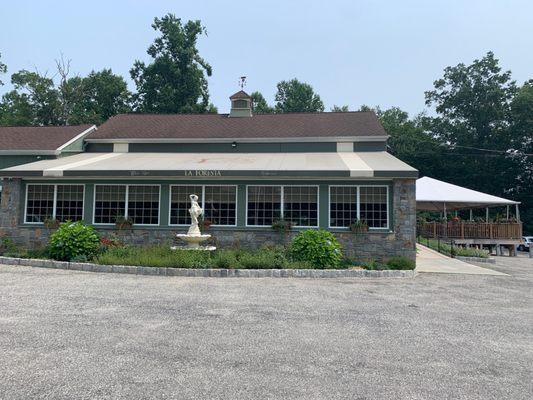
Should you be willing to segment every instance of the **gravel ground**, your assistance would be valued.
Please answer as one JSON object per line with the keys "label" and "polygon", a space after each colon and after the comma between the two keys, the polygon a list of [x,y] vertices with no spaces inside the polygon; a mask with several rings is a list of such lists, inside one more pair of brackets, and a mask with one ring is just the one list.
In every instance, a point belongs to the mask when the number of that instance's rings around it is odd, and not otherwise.
{"label": "gravel ground", "polygon": [[508,277],[429,274],[421,274],[414,279],[340,280],[180,278],[91,273],[0,265],[0,399],[425,399],[533,399],[533,259],[502,259],[493,268],[512,275]]}

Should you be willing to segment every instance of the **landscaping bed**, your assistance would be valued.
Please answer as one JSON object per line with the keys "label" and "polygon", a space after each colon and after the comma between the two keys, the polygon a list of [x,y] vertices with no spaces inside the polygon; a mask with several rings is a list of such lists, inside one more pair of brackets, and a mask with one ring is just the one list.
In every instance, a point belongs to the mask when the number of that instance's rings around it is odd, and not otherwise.
{"label": "landscaping bed", "polygon": [[[62,224],[51,236],[49,245],[43,249],[29,250],[20,249],[4,237],[0,251],[3,256],[32,260],[51,260],[64,261],[71,264],[89,264],[95,266],[129,266],[133,267],[167,269],[240,270],[337,270],[363,271],[414,270],[415,262],[403,257],[390,257],[386,263],[381,263],[374,260],[355,260],[344,257],[340,246],[332,233],[321,230],[313,230],[301,231],[288,246],[265,247],[254,251],[239,249],[218,249],[214,251],[190,250],[181,249],[171,250],[171,242],[160,245],[144,247],[125,245],[115,236],[99,237],[92,227],[79,222],[73,223],[67,222]],[[42,266],[55,265],[41,261]],[[26,265],[34,265],[33,261],[28,261]],[[92,266],[91,270],[99,269]],[[155,273],[169,275],[165,273]]]}

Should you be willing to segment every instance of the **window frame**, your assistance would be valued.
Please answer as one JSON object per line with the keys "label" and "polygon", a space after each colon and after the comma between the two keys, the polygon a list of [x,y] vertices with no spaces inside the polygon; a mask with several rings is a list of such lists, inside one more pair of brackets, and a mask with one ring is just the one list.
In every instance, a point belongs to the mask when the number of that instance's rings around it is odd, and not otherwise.
{"label": "window frame", "polygon": [[245,226],[258,228],[271,227],[271,225],[252,225],[248,224],[248,201],[249,195],[248,189],[250,186],[271,187],[281,187],[280,210],[281,218],[284,219],[284,205],[285,201],[284,196],[284,187],[316,187],[317,191],[317,225],[313,226],[293,225],[294,228],[303,229],[318,229],[320,226],[320,185],[296,185],[262,184],[250,184],[246,186],[246,201]]}
{"label": "window frame", "polygon": [[328,185],[328,229],[335,229],[346,230],[350,229],[349,227],[335,226],[331,226],[331,187],[356,187],[356,199],[357,215],[357,219],[360,220],[361,205],[360,188],[363,187],[382,187],[386,188],[386,202],[387,224],[385,227],[368,227],[369,231],[371,230],[376,231],[390,230],[390,224],[391,220],[390,211],[390,199],[389,194],[390,192],[389,185],[371,185],[365,184],[361,185]]}
{"label": "window frame", "polygon": [[44,221],[42,222],[28,222],[27,218],[28,196],[29,186],[53,186],[54,190],[53,191],[52,219],[56,219],[57,211],[57,186],[82,186],[83,190],[82,199],[82,214],[81,221],[85,221],[85,197],[86,189],[85,184],[75,183],[26,183],[25,186],[24,216],[23,224],[31,225],[44,225]]}
{"label": "window frame", "polygon": [[95,223],[96,211],[96,191],[97,186],[122,186],[126,188],[125,193],[125,213],[124,218],[128,218],[128,213],[129,209],[128,205],[129,195],[129,186],[154,186],[158,187],[159,191],[158,200],[158,219],[156,224],[139,224],[133,223],[133,226],[153,226],[160,226],[161,216],[161,184],[94,184],[93,191],[93,207],[92,224],[98,226],[112,226],[116,223]]}
{"label": "window frame", "polygon": [[188,183],[186,184],[173,184],[169,185],[169,191],[168,214],[168,226],[190,226],[190,224],[172,224],[171,219],[172,205],[171,207],[172,199],[172,188],[180,186],[191,187],[200,186],[202,189],[201,198],[200,196],[202,210],[205,206],[205,186],[220,187],[231,187],[235,188],[235,224],[229,225],[223,225],[213,224],[210,226],[217,227],[238,227],[238,185],[220,184],[198,184]]}

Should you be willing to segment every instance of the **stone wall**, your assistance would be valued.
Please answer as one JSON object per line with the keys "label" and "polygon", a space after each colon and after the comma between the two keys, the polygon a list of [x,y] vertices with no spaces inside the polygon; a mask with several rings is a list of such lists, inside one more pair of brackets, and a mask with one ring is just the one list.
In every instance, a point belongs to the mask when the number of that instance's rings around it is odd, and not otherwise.
{"label": "stone wall", "polygon": [[[393,256],[405,256],[415,261],[416,229],[415,179],[396,179],[393,184],[393,232],[373,232],[365,234],[355,234],[346,231],[334,232],[342,245],[346,255],[361,260],[368,259],[385,260]],[[18,245],[31,248],[46,246],[50,232],[47,228],[40,226],[21,226],[23,211],[21,204],[21,179],[4,180],[0,214],[0,236],[11,238]],[[288,242],[298,232],[290,232],[285,238],[270,229],[250,229],[243,228],[221,229],[211,228],[209,232],[213,235],[212,244],[222,248],[256,248],[267,245],[274,245]],[[118,231],[108,228],[97,228],[104,236],[115,234],[128,243],[140,245],[158,243],[170,243],[174,241],[174,234],[185,228],[167,227],[160,228],[146,228],[123,231]]]}

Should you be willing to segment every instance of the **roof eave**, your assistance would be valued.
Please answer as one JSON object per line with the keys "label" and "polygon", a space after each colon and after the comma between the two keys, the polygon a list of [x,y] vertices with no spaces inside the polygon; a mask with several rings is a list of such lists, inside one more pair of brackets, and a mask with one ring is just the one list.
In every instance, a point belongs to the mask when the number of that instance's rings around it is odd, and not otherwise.
{"label": "roof eave", "polygon": [[378,136],[335,136],[327,137],[323,136],[319,137],[273,137],[243,138],[92,138],[84,139],[90,143],[205,143],[230,143],[234,142],[247,143],[276,142],[380,142],[387,141],[389,135],[382,135]]}

